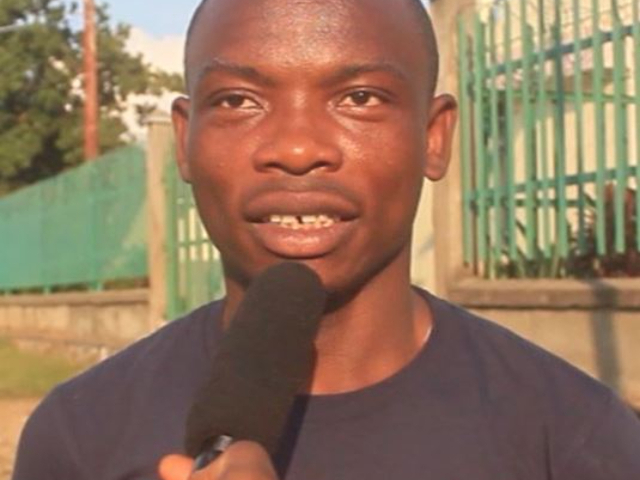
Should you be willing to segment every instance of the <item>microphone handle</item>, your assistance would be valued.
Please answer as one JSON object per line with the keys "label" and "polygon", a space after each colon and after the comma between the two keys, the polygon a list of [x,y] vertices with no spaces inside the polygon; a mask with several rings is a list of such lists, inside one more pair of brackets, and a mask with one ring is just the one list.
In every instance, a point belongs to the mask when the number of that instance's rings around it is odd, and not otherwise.
{"label": "microphone handle", "polygon": [[200,470],[206,467],[215,460],[232,444],[234,440],[231,436],[225,435],[218,436],[218,437],[196,457],[192,472]]}

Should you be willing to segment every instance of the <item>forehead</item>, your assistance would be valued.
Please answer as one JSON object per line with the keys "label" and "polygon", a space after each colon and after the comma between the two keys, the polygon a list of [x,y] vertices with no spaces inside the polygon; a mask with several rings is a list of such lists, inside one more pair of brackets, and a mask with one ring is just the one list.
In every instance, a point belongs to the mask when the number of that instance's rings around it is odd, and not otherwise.
{"label": "forehead", "polygon": [[192,32],[187,53],[187,73],[190,78],[212,60],[221,58],[231,62],[269,67],[287,66],[303,69],[323,63],[329,64],[343,61],[380,61],[398,63],[411,74],[425,75],[430,67],[421,24],[416,17],[417,9],[411,8],[408,0],[209,0],[203,8]]}

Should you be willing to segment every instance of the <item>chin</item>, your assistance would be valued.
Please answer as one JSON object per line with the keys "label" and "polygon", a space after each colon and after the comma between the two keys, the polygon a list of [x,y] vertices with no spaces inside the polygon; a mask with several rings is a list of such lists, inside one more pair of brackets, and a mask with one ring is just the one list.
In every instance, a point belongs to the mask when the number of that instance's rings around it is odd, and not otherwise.
{"label": "chin", "polygon": [[[303,262],[318,273],[329,296],[330,303],[341,305],[352,299],[368,286],[373,285],[384,278],[390,278],[392,282],[397,283],[397,276],[394,272],[402,272],[403,255],[391,254],[374,261],[351,263],[347,261],[340,262],[336,265],[318,260],[307,261]],[[371,256],[363,255],[359,258],[371,258]]]}
{"label": "chin", "polygon": [[383,277],[390,278],[392,282],[397,283],[398,274],[408,270],[410,250],[406,245],[398,245],[385,251],[371,252],[347,255],[329,255],[316,258],[291,258],[272,255],[238,255],[228,256],[222,255],[225,274],[226,279],[243,290],[247,289],[254,278],[267,268],[276,264],[286,262],[294,262],[306,265],[318,274],[329,296],[330,303],[343,304],[356,296],[368,285]]}

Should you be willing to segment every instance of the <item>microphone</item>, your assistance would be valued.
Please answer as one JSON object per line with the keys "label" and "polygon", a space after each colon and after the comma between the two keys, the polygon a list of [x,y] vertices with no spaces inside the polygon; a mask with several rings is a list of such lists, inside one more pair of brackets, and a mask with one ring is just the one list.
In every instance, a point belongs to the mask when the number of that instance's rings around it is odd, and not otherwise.
{"label": "microphone", "polygon": [[235,440],[250,440],[260,443],[272,456],[276,450],[295,397],[301,386],[311,377],[313,365],[313,343],[326,302],[326,293],[317,274],[305,265],[293,262],[284,262],[268,268],[251,283],[214,355],[210,378],[197,395],[187,416],[185,443],[186,452],[196,459],[195,470],[206,466]]}

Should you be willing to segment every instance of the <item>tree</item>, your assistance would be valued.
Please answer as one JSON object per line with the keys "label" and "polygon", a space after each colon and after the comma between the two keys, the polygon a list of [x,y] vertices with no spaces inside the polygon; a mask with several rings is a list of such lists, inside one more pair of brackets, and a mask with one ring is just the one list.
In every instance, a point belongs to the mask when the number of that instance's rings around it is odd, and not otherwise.
{"label": "tree", "polygon": [[[81,32],[74,31],[68,20],[69,14],[77,12],[77,4],[67,8],[60,0],[3,0],[0,4],[0,26],[17,25],[22,27],[0,34],[0,193],[46,178],[82,161],[82,137],[83,94],[81,86],[82,54]],[[125,101],[133,94],[151,93],[157,94],[164,90],[181,90],[182,82],[180,76],[154,70],[137,55],[132,55],[125,50],[130,28],[121,24],[111,27],[107,10],[104,5],[98,8],[97,30],[100,114],[100,147],[102,152],[126,143],[126,128],[121,117]],[[148,106],[140,105],[140,112],[148,111]]]}

